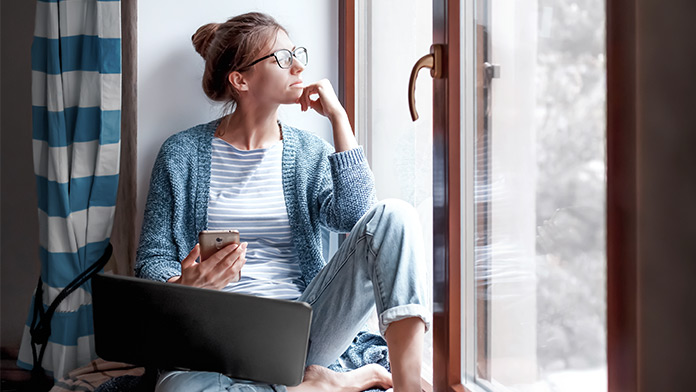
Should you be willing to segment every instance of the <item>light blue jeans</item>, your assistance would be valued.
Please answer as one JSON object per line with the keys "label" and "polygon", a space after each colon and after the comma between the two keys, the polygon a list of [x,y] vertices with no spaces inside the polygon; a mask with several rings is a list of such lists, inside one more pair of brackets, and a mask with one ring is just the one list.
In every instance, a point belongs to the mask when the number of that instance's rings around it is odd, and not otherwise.
{"label": "light blue jeans", "polygon": [[[426,271],[421,228],[415,208],[402,200],[390,199],[378,203],[359,220],[331,260],[312,281],[298,300],[310,304],[313,310],[307,366],[314,364],[325,366],[332,364],[349,346],[354,338],[370,317],[375,306],[377,310],[380,332],[384,335],[390,323],[412,317],[419,317],[424,321],[427,332],[431,324],[431,315],[427,307],[429,295],[425,288]],[[163,374],[158,381],[156,392],[183,391],[240,391],[286,391],[285,386],[254,383],[233,379],[218,373],[209,372],[175,371]]]}

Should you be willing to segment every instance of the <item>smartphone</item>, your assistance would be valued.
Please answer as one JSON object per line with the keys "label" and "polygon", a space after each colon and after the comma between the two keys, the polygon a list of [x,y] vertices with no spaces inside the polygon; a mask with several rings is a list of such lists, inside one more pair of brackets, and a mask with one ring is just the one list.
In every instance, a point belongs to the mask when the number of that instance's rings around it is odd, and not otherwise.
{"label": "smartphone", "polygon": [[199,233],[200,255],[200,260],[202,261],[207,259],[219,250],[230,244],[234,243],[239,244],[240,242],[239,230],[204,230]]}

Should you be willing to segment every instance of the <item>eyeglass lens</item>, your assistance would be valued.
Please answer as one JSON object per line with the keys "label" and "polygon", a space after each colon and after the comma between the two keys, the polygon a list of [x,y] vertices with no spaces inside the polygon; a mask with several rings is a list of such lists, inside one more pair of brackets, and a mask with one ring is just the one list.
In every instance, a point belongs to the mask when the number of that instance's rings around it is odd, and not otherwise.
{"label": "eyeglass lens", "polygon": [[[275,53],[276,57],[279,64],[282,68],[289,68],[292,64],[293,60],[292,58],[293,54],[288,50],[282,50]],[[296,49],[294,53],[295,58],[300,61],[303,65],[307,65],[308,58],[306,49],[301,47]]]}

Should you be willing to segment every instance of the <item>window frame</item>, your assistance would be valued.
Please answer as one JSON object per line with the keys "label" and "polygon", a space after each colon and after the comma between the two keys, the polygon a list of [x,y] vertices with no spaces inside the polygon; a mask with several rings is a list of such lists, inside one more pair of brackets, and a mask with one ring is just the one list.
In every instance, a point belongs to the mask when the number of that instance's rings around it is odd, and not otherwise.
{"label": "window frame", "polygon": [[[339,27],[339,76],[338,97],[345,109],[353,132],[355,135],[356,92],[356,56],[355,52],[356,48],[356,17],[355,13],[357,4],[355,0],[338,0]],[[426,380],[421,377],[421,384],[423,392],[432,392],[436,389]]]}
{"label": "window frame", "polygon": [[[607,221],[607,363],[609,392],[634,391],[638,389],[637,298],[637,227],[636,134],[637,130],[636,89],[636,5],[629,0],[606,0],[607,104]],[[445,79],[433,79],[434,107],[443,109],[433,111],[434,153],[434,196],[439,195],[434,201],[434,241],[444,246],[441,252],[434,246],[433,301],[433,385],[423,383],[425,391],[480,392],[476,385],[462,384],[462,318],[461,245],[469,241],[462,237],[461,196],[466,194],[467,179],[461,179],[462,143],[467,143],[460,136],[460,114],[472,114],[460,105],[460,63],[472,60],[464,53],[460,53],[460,28],[467,28],[466,23],[459,23],[470,11],[468,2],[460,9],[460,0],[433,0],[433,41],[445,44]],[[351,125],[355,125],[355,0],[339,0],[339,96],[348,114]]]}
{"label": "window frame", "polygon": [[638,348],[637,317],[638,289],[637,266],[638,233],[637,138],[637,100],[636,5],[632,0],[606,0],[606,21],[607,139],[606,143],[607,169],[607,318],[607,348],[608,392],[638,391]]}
{"label": "window frame", "polygon": [[461,273],[462,264],[461,255],[462,232],[461,223],[461,197],[462,193],[461,164],[462,142],[460,124],[461,113],[460,74],[462,54],[460,50],[460,0],[433,0],[433,42],[445,44],[444,67],[444,78],[433,80],[433,217],[434,238],[433,257],[433,382],[435,391],[461,392],[468,391],[462,383],[461,376],[462,372],[461,347],[462,334],[461,315],[462,290]]}

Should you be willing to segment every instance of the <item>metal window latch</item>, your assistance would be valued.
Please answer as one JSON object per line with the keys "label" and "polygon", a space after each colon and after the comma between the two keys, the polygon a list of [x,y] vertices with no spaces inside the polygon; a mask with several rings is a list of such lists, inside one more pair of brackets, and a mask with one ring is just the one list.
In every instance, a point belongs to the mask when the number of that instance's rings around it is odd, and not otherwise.
{"label": "metal window latch", "polygon": [[408,96],[410,113],[414,122],[419,118],[415,105],[415,88],[417,76],[421,68],[430,68],[430,73],[433,78],[444,78],[443,65],[443,53],[446,47],[442,44],[433,44],[430,49],[430,54],[424,56],[419,59],[414,66],[411,72],[409,83]]}
{"label": "metal window latch", "polygon": [[484,63],[485,70],[485,74],[488,79],[500,78],[500,65],[498,64],[492,64],[488,62]]}

